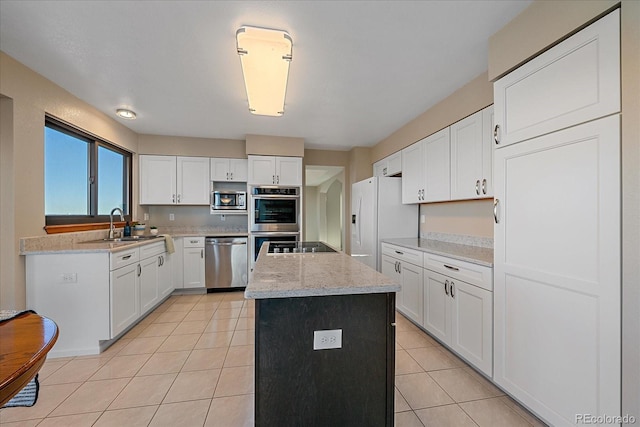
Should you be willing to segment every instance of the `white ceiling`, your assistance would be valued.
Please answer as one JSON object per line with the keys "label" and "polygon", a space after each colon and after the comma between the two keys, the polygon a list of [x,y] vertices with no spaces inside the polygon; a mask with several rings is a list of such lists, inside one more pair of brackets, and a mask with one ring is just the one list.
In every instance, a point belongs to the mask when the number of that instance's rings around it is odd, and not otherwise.
{"label": "white ceiling", "polygon": [[[278,135],[305,138],[305,148],[346,149],[355,146],[372,146],[487,69],[487,39],[531,3],[523,0],[419,1],[27,1],[0,0],[0,49],[101,111],[113,116],[117,107],[130,107],[138,113],[137,121],[121,121],[137,133],[215,138],[244,139],[246,134]],[[239,59],[235,51],[235,31],[243,25],[287,30],[294,40],[284,117],[252,116],[248,111]]]}

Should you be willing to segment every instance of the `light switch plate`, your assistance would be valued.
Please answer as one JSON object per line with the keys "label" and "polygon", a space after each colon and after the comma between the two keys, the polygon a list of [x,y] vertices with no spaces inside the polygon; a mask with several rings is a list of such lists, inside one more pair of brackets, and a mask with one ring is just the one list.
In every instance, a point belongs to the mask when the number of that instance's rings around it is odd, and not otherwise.
{"label": "light switch plate", "polygon": [[335,330],[322,330],[314,331],[314,337],[313,348],[314,350],[335,349],[342,348],[342,329],[337,329]]}

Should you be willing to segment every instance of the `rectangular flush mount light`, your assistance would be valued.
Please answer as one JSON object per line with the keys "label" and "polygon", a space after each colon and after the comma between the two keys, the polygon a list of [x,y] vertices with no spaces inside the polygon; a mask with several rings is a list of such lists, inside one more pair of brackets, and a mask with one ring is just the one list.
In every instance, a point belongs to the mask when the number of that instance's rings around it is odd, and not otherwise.
{"label": "rectangular flush mount light", "polygon": [[292,58],[292,40],[288,32],[247,26],[243,26],[236,32],[237,50],[240,57],[248,100],[250,112],[257,115],[282,116],[284,112],[284,103],[290,62]]}

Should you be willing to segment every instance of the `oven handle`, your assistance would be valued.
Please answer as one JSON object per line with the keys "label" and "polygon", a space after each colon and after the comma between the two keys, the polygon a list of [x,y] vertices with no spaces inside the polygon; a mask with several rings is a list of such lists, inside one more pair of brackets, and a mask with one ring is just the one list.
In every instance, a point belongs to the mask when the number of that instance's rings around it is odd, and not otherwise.
{"label": "oven handle", "polygon": [[297,200],[301,197],[298,195],[299,196],[293,195],[285,195],[287,196],[279,195],[252,195],[253,199],[270,199],[291,200]]}

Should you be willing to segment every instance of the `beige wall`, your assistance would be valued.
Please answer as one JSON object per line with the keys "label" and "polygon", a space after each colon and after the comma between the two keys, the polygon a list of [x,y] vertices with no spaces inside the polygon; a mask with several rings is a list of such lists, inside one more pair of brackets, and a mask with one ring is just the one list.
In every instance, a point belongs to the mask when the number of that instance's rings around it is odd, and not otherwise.
{"label": "beige wall", "polygon": [[265,155],[284,156],[303,157],[305,153],[304,146],[304,138],[284,137],[246,134],[246,155]]}
{"label": "beige wall", "polygon": [[536,1],[489,40],[489,78],[496,78],[569,35],[600,16],[619,3],[621,7],[621,60],[622,126],[621,130],[622,196],[622,359],[622,414],[630,414],[640,420],[640,262],[640,143],[640,3],[636,0],[618,1]]}
{"label": "beige wall", "polygon": [[493,92],[492,85],[487,78],[487,74],[483,73],[422,114],[411,121],[371,148],[371,159],[373,163],[422,139],[492,104],[493,100]]}
{"label": "beige wall", "polygon": [[480,237],[493,238],[493,223],[492,219],[493,205],[493,199],[487,200],[476,200],[422,204],[420,207],[420,215],[425,217],[425,223],[420,223],[420,233],[434,232],[439,233],[465,235]]}
{"label": "beige wall", "polygon": [[237,140],[206,138],[200,138],[156,135],[140,134],[138,137],[138,154],[172,155],[210,157],[246,158],[246,145],[244,140]]}
{"label": "beige wall", "polygon": [[[9,189],[3,187],[3,193],[13,199],[12,206],[15,217],[0,222],[3,239],[10,239],[13,250],[2,253],[3,259],[0,274],[0,309],[21,309],[25,307],[25,282],[24,257],[19,256],[19,237],[44,235],[44,132],[45,112],[123,148],[133,152],[137,151],[137,135],[114,119],[102,113],[23,65],[4,53],[0,51],[0,95],[11,99],[12,108],[10,115],[12,123],[13,139],[2,140],[3,152],[10,151],[13,156],[13,173],[3,167],[1,172],[3,184],[7,183]],[[9,107],[3,102],[3,128]],[[136,177],[137,168],[133,170]]]}

